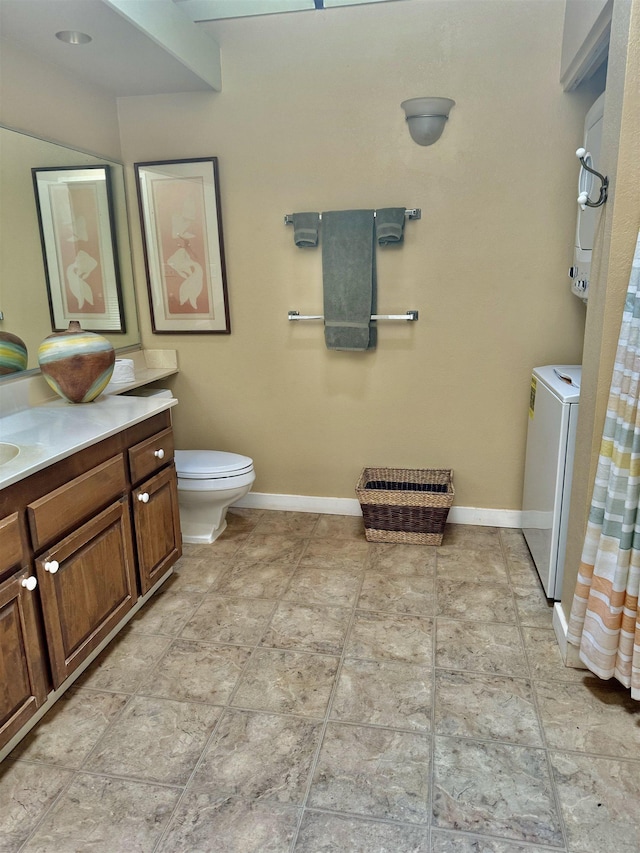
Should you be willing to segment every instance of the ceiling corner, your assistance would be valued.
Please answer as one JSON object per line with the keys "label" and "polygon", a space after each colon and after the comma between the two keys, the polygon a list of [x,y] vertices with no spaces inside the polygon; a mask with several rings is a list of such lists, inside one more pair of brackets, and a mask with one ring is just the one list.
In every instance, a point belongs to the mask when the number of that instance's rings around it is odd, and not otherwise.
{"label": "ceiling corner", "polygon": [[171,0],[154,0],[153,4],[145,0],[102,0],[102,2],[126,20],[214,90],[221,91],[222,87],[220,48],[216,41],[204,32]]}

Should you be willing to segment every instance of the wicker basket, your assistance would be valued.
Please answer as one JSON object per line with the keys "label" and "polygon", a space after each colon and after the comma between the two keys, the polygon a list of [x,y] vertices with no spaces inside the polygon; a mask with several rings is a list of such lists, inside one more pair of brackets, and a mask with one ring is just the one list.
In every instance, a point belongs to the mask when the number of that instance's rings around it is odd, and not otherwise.
{"label": "wicker basket", "polygon": [[433,545],[441,545],[449,509],[453,502],[454,493],[453,482],[453,471],[449,469],[414,469],[365,468],[355,488],[363,512],[366,540],[376,542]]}

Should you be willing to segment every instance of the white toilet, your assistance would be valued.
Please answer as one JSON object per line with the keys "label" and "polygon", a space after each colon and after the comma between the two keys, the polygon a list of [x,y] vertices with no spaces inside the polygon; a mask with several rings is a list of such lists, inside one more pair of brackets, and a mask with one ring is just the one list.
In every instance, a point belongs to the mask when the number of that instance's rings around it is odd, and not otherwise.
{"label": "white toilet", "polygon": [[183,542],[199,544],[214,542],[227,527],[226,516],[228,507],[246,495],[249,491],[255,479],[253,460],[248,457],[228,452],[204,450],[176,450],[174,459],[177,473],[179,508]]}

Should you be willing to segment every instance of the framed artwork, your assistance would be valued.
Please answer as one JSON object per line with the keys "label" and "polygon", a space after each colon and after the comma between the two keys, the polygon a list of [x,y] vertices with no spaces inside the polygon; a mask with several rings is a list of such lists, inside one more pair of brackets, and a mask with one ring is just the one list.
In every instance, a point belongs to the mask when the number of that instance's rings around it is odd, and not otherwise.
{"label": "framed artwork", "polygon": [[126,332],[117,254],[109,166],[92,166],[36,168],[32,170],[52,327],[53,331],[66,330],[71,320],[77,320],[85,330],[100,332]]}
{"label": "framed artwork", "polygon": [[207,333],[230,334],[230,324],[221,215],[217,157],[135,164],[136,177],[153,333]]}

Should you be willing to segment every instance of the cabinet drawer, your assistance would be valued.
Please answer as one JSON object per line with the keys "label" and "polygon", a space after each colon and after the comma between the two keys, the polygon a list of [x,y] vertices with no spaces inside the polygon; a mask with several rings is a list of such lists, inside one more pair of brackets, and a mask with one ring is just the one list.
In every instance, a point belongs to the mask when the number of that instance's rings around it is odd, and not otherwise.
{"label": "cabinet drawer", "polygon": [[19,515],[17,512],[8,516],[0,521],[0,574],[10,569],[24,565],[27,560],[20,529]]}
{"label": "cabinet drawer", "polygon": [[27,510],[34,550],[38,551],[104,507],[114,499],[126,493],[126,475],[123,455],[119,454],[32,503],[27,506]]}
{"label": "cabinet drawer", "polygon": [[135,445],[129,449],[129,461],[132,483],[136,484],[174,459],[174,446],[172,428],[168,428]]}

